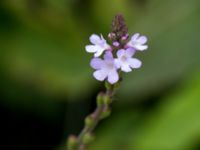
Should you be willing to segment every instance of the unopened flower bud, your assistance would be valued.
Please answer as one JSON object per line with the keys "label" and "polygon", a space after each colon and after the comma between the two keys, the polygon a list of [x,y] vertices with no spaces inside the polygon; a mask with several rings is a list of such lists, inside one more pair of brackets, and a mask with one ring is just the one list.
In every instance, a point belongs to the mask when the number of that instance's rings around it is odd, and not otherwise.
{"label": "unopened flower bud", "polygon": [[94,120],[92,116],[88,116],[88,118],[87,116],[85,120],[85,124],[88,128],[89,127],[93,126],[94,122]]}
{"label": "unopened flower bud", "polygon": [[88,133],[84,135],[83,138],[83,143],[86,144],[90,143],[91,142],[94,140],[94,136],[89,133]]}
{"label": "unopened flower bud", "polygon": [[111,111],[107,106],[102,113],[101,115],[101,119],[107,118],[109,115],[110,117]]}
{"label": "unopened flower bud", "polygon": [[129,35],[127,34],[120,39],[124,41],[127,40],[129,37]]}
{"label": "unopened flower bud", "polygon": [[77,138],[76,136],[72,135],[70,136],[69,137],[67,143],[67,150],[72,150],[76,149],[77,145],[78,145]]}
{"label": "unopened flower bud", "polygon": [[114,43],[113,41],[113,46],[117,47],[121,44],[119,42],[115,41]]}
{"label": "unopened flower bud", "polygon": [[112,32],[108,34],[108,38],[111,39],[115,38],[116,34]]}
{"label": "unopened flower bud", "polygon": [[111,99],[110,96],[106,95],[105,94],[103,100],[105,105],[109,105],[111,103]]}
{"label": "unopened flower bud", "polygon": [[103,93],[99,93],[97,97],[97,104],[98,106],[102,106],[104,103],[104,98],[103,100],[104,94]]}

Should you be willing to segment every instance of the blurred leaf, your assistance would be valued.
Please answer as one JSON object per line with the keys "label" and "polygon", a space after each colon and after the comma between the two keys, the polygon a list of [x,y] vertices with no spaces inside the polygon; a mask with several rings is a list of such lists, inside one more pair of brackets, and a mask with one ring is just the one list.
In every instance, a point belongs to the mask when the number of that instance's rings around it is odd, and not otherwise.
{"label": "blurred leaf", "polygon": [[[61,0],[55,2],[51,0],[43,1],[35,1],[31,0],[13,1],[9,0],[3,2],[5,8],[21,23],[15,31],[10,34],[4,34],[0,36],[3,41],[1,45],[3,51],[6,51],[6,56],[5,63],[8,64],[6,69],[10,70],[11,74],[18,74],[23,76],[24,72],[28,72],[37,78],[40,83],[38,87],[48,91],[50,87],[50,93],[56,93],[60,91],[72,99],[88,94],[93,87],[94,80],[92,76],[92,70],[89,66],[89,61],[92,56],[85,53],[84,47],[88,42],[89,32],[96,33],[107,32],[110,27],[112,17],[117,13],[124,13],[130,33],[139,32],[149,37],[149,50],[142,53],[137,52],[136,56],[143,61],[143,67],[130,74],[124,75],[124,81],[119,95],[126,98],[123,103],[138,97],[144,97],[154,93],[158,93],[176,81],[183,75],[188,73],[190,69],[197,68],[200,63],[199,60],[200,53],[199,52],[200,46],[198,37],[200,21],[199,20],[200,6],[199,0],[173,0],[165,1],[153,0],[147,1],[142,5],[132,1],[110,1],[100,0],[87,2],[87,9],[71,9],[78,8],[72,0]],[[98,29],[96,31],[90,30],[91,26]],[[95,84],[100,84],[96,80]],[[87,18],[85,22],[83,18]]]}
{"label": "blurred leaf", "polygon": [[[96,143],[91,145],[91,150],[98,150],[102,149],[109,150],[116,150],[124,148],[127,150],[167,150],[193,150],[199,140],[200,134],[200,122],[199,118],[200,114],[200,108],[199,110],[200,103],[199,99],[200,99],[200,80],[199,75],[194,79],[192,75],[190,79],[185,85],[163,100],[159,106],[154,110],[146,115],[140,115],[140,112],[125,112],[120,115],[114,119],[110,118],[109,123],[98,131]],[[139,115],[141,117],[134,117]],[[142,119],[138,119],[142,117]]]}
{"label": "blurred leaf", "polygon": [[[58,40],[40,33],[35,33],[29,31],[25,32],[21,32],[17,36],[9,40],[9,43],[4,43],[7,50],[4,55],[4,60],[6,65],[6,69],[14,76],[25,81],[29,81],[34,82],[37,87],[45,90],[51,93],[55,93],[59,92],[62,93],[66,93],[67,98],[71,97],[77,96],[77,89],[81,94],[87,93],[88,85],[90,81],[89,69],[88,65],[89,61],[84,61],[84,57],[88,58],[87,57],[83,49],[78,49],[80,46],[73,43],[66,44],[64,40]],[[86,68],[88,68],[86,72]],[[82,85],[80,88],[80,84]],[[79,67],[84,66],[86,67]]]}
{"label": "blurred leaf", "polygon": [[129,150],[130,144],[129,146],[130,139],[129,141],[130,135],[130,131],[132,131],[136,124],[136,122],[135,122],[138,116],[138,112],[136,111],[126,111],[114,117],[112,117],[112,115],[107,119],[109,120],[103,127],[101,126],[97,134],[96,133],[96,138],[94,142],[89,146],[89,150],[103,150],[101,149],[108,150],[119,150],[124,149]]}
{"label": "blurred leaf", "polygon": [[[92,12],[93,16],[100,27],[104,29],[104,28],[109,29],[110,29],[112,20],[115,15],[120,13],[123,14],[127,19],[130,15],[131,16],[133,17],[131,13],[132,6],[135,6],[133,5],[128,5],[130,4],[128,0],[121,1],[117,0],[108,1],[106,0],[94,0],[96,1],[91,1],[92,3]],[[128,22],[128,19],[127,20]]]}
{"label": "blurred leaf", "polygon": [[133,27],[131,24],[129,25],[130,33],[133,33],[133,31],[148,35],[149,40],[148,44],[150,49],[142,53],[138,52],[135,57],[139,58],[143,61],[143,65],[141,69],[136,70],[129,74],[125,75],[120,94],[122,98],[127,97],[125,100],[131,100],[134,96],[137,100],[137,97],[146,97],[153,93],[159,93],[163,89],[164,89],[175,82],[180,79],[180,76],[191,72],[187,71],[195,68],[199,68],[200,60],[200,54],[199,50],[200,48],[200,44],[198,38],[199,29],[200,23],[199,17],[200,7],[200,1],[196,0],[186,1],[188,0],[172,0],[166,1],[152,0],[147,3],[146,9],[139,10],[144,13],[138,14],[140,19],[135,22],[134,19],[128,18],[126,20],[133,20]]}
{"label": "blurred leaf", "polygon": [[169,96],[165,100],[161,105],[156,111],[149,115],[148,121],[143,122],[143,126],[134,144],[132,144],[132,147],[138,150],[160,149],[171,150],[191,150],[193,145],[199,140],[200,134],[200,119],[199,121],[200,111],[199,107],[200,105],[200,80],[199,75],[195,79],[190,81],[186,87]]}

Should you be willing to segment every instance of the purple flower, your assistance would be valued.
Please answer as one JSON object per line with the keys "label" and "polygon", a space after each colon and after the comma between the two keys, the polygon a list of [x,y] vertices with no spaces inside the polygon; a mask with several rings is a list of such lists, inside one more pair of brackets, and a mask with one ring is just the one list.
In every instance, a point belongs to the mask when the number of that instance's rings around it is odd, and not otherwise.
{"label": "purple flower", "polygon": [[115,41],[114,43],[113,41],[113,46],[117,47],[121,44],[119,42]]}
{"label": "purple flower", "polygon": [[116,62],[118,65],[119,67],[120,65],[121,70],[125,72],[129,72],[133,70],[130,68],[140,68],[142,64],[143,63],[139,60],[135,58],[132,58],[133,54],[134,56],[135,50],[133,48],[129,48],[125,50],[123,49],[121,49],[117,51],[117,57],[118,57],[116,61]]}
{"label": "purple flower", "polygon": [[134,49],[142,51],[147,49],[148,47],[148,46],[144,44],[147,42],[147,37],[145,36],[141,36],[139,35],[141,34],[137,33],[135,34],[130,38],[132,39],[128,42],[127,46],[130,47],[134,48]]}
{"label": "purple flower", "polygon": [[119,76],[117,70],[120,67],[115,63],[115,59],[113,57],[112,53],[109,51],[105,53],[104,58],[105,59],[97,58],[93,58],[90,63],[91,67],[97,70],[93,73],[93,75],[97,80],[102,81],[106,79],[107,79],[109,83],[113,84],[117,82],[119,80]]}
{"label": "purple flower", "polygon": [[92,34],[90,37],[90,42],[94,45],[88,45],[85,47],[87,52],[92,53],[94,53],[94,57],[99,57],[104,51],[109,49],[111,48],[107,43],[105,39],[104,39],[102,35],[101,36],[101,37],[95,34]]}

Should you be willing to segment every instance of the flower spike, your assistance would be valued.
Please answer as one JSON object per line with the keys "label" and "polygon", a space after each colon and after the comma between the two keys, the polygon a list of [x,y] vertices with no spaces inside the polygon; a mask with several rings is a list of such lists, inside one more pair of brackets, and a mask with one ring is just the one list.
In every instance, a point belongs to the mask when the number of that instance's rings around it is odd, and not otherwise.
{"label": "flower spike", "polygon": [[111,105],[113,101],[113,98],[120,84],[122,77],[122,72],[126,73],[130,72],[134,69],[141,67],[142,63],[139,59],[133,57],[136,52],[146,50],[148,47],[146,43],[147,41],[147,36],[142,36],[138,33],[134,34],[129,41],[128,29],[125,23],[125,21],[122,15],[116,15],[112,23],[112,31],[108,35],[109,41],[110,39],[111,44],[109,45],[102,35],[99,36],[95,34],[92,34],[89,39],[92,44],[85,47],[86,51],[90,53],[94,53],[94,57],[90,62],[90,66],[95,70],[93,74],[94,78],[100,81],[105,81],[105,91],[99,93],[96,100],[97,106],[95,110],[91,114],[86,117],[84,127],[78,136],[70,136],[67,143],[67,150],[86,150],[87,146],[93,139],[93,132],[95,128],[101,120],[109,116],[111,112]]}
{"label": "flower spike", "polygon": [[[93,74],[94,78],[98,80],[99,81],[103,81],[107,80],[110,84],[114,84],[118,82],[121,77],[120,75],[119,75],[121,71],[126,73],[130,72],[134,69],[140,68],[142,66],[142,62],[138,59],[133,57],[133,56],[136,52],[137,51],[143,51],[147,49],[148,48],[147,41],[147,37],[139,34],[139,33],[134,34],[129,41],[129,38],[128,29],[125,23],[125,21],[122,15],[116,15],[112,22],[112,32],[108,34],[108,37],[111,42],[111,46],[109,45],[102,35],[99,36],[93,33],[90,37],[90,41],[93,45],[87,45],[86,47],[86,51],[90,53],[94,53],[94,57],[91,61],[90,63],[91,67],[95,70]],[[98,58],[96,57],[101,57],[102,54],[103,58]]]}

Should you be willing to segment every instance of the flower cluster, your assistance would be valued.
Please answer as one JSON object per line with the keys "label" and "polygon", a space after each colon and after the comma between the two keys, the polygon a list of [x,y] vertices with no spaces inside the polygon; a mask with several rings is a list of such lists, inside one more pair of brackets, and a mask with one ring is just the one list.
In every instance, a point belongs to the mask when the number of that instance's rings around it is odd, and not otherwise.
{"label": "flower cluster", "polygon": [[122,18],[118,17],[113,22],[113,32],[109,33],[108,37],[111,41],[113,45],[109,45],[102,35],[100,36],[94,34],[90,36],[90,41],[92,44],[85,47],[87,52],[92,53],[94,53],[94,57],[91,61],[90,64],[92,68],[96,70],[93,74],[93,75],[97,80],[102,81],[106,80],[111,84],[115,84],[119,79],[119,73],[120,71],[125,72],[131,72],[133,68],[134,69],[139,68],[141,67],[142,63],[139,59],[133,57],[136,51],[142,51],[147,49],[148,47],[146,44],[147,40],[147,36],[142,36],[141,37],[139,33],[134,34],[131,38],[132,39],[128,40],[129,36],[127,32],[127,29],[123,22]]}

